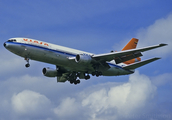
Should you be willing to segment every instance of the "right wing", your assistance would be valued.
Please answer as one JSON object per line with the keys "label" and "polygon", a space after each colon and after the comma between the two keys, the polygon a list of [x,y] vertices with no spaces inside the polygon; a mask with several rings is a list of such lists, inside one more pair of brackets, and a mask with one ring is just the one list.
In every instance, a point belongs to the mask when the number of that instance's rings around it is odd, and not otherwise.
{"label": "right wing", "polygon": [[143,52],[153,49],[164,46],[168,45],[166,44],[158,44],[160,45],[156,45],[142,48],[134,49],[133,49],[122,51],[109,53],[96,55],[92,56],[92,58],[93,58],[97,61],[103,62],[110,61],[114,59],[118,59],[118,63],[124,62],[128,60],[142,56],[141,52]]}

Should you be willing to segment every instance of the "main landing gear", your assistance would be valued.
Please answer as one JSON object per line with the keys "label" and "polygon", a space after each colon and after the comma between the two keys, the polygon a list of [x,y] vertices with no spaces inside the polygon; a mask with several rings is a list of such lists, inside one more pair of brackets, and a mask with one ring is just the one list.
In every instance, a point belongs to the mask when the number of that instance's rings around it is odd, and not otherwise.
{"label": "main landing gear", "polygon": [[[85,79],[86,80],[90,79],[90,75],[86,72],[86,74],[85,72],[83,77],[80,76],[80,73],[74,72],[72,73],[71,73],[67,79],[68,79],[68,80],[71,84],[75,84],[76,85],[80,83],[80,80],[76,78],[79,77],[80,79],[80,77]],[[92,76],[94,76],[98,77],[102,75],[102,72],[98,71],[94,71],[96,72],[92,72]]]}
{"label": "main landing gear", "polygon": [[[70,73],[68,80],[71,84],[75,84],[76,85],[80,83],[80,80],[76,78],[79,77],[79,73],[75,73],[75,72],[71,74]],[[90,75],[86,73],[84,75],[84,79],[86,80],[90,79]]]}
{"label": "main landing gear", "polygon": [[90,75],[88,73],[86,76],[86,73],[84,77],[85,79],[86,80],[90,79]]}
{"label": "main landing gear", "polygon": [[78,80],[70,80],[71,85],[72,84],[75,84],[76,85],[80,83],[80,82],[79,78]]}
{"label": "main landing gear", "polygon": [[102,75],[102,72],[96,71],[94,72],[92,72],[92,76],[95,76],[95,74],[97,78],[98,77]]}
{"label": "main landing gear", "polygon": [[25,59],[27,63],[26,65],[25,63],[25,66],[26,68],[30,67],[29,60],[29,58],[25,58]]}
{"label": "main landing gear", "polygon": [[80,83],[80,81],[81,80],[77,79],[78,75],[76,72],[74,72],[70,74],[68,78],[68,80],[71,84],[75,84],[76,85]]}

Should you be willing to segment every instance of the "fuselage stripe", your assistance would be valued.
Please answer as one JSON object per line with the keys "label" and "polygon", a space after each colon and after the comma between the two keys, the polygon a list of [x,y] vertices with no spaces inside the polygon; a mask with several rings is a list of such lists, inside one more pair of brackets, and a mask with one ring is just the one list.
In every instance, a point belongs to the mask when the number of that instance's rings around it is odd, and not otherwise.
{"label": "fuselage stripe", "polygon": [[123,70],[127,71],[131,73],[135,73],[132,71],[124,69],[120,66],[110,63],[107,64],[110,66],[111,66],[122,69]]}

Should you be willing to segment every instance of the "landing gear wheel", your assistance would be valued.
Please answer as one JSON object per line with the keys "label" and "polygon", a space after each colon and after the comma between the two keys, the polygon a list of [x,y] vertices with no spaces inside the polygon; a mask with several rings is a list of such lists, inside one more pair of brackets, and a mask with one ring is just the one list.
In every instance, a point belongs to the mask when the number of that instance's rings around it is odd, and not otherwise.
{"label": "landing gear wheel", "polygon": [[76,85],[80,83],[80,80],[74,80],[76,81],[72,80],[70,81],[69,81],[72,85],[74,83]]}
{"label": "landing gear wheel", "polygon": [[99,73],[100,72],[96,71],[96,77],[99,77]]}
{"label": "landing gear wheel", "polygon": [[86,76],[85,77],[86,80],[90,79],[90,75],[88,75]]}
{"label": "landing gear wheel", "polygon": [[96,72],[92,72],[92,76],[95,76],[96,74]]}
{"label": "landing gear wheel", "polygon": [[69,82],[72,84],[75,82],[71,81]]}
{"label": "landing gear wheel", "polygon": [[29,58],[25,58],[25,59],[27,63],[25,66],[26,68],[30,67],[29,60]]}
{"label": "landing gear wheel", "polygon": [[74,81],[74,84],[77,85],[78,84],[77,81]]}
{"label": "landing gear wheel", "polygon": [[99,72],[100,77],[102,74],[102,72]]}
{"label": "landing gear wheel", "polygon": [[95,76],[98,77],[102,75],[102,72],[100,72],[96,71],[92,73],[93,76],[97,75]]}
{"label": "landing gear wheel", "polygon": [[68,80],[71,84],[75,84],[76,85],[80,83],[80,80],[78,78],[77,80],[78,74],[79,73],[74,72],[70,73],[70,74],[67,79],[68,79]]}
{"label": "landing gear wheel", "polygon": [[30,67],[30,64],[29,63],[25,65],[26,68]]}
{"label": "landing gear wheel", "polygon": [[80,80],[76,80],[77,84],[81,83],[80,82]]}

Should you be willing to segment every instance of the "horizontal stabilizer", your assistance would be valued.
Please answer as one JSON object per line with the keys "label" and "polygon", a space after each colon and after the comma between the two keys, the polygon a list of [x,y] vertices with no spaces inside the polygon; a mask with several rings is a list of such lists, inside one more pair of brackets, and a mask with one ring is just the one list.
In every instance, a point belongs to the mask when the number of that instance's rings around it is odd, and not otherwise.
{"label": "horizontal stabilizer", "polygon": [[152,58],[147,60],[146,60],[134,63],[124,67],[122,68],[126,69],[135,69],[142,66],[154,61],[159,59],[161,58]]}

